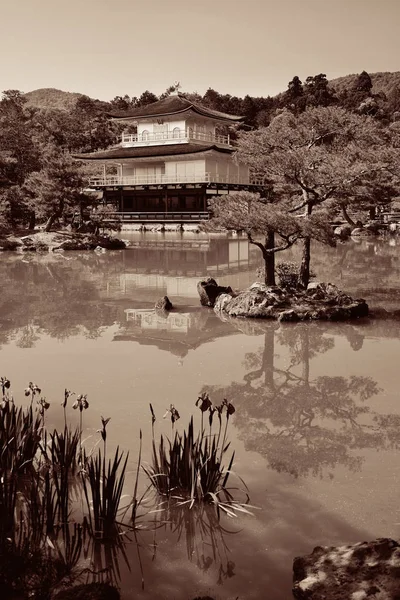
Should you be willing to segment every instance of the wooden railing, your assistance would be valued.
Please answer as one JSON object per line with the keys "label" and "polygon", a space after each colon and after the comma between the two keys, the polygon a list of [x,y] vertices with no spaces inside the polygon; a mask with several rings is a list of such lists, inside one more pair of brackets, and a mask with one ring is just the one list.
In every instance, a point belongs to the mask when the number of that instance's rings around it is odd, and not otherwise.
{"label": "wooden railing", "polygon": [[122,134],[122,146],[130,146],[141,145],[157,142],[171,142],[188,141],[192,140],[208,142],[224,145],[230,145],[230,135],[225,136],[206,132],[198,132],[187,129],[171,130],[173,131],[136,134]]}
{"label": "wooden railing", "polygon": [[159,211],[152,212],[148,211],[132,212],[116,212],[107,213],[106,221],[121,221],[140,222],[144,221],[163,222],[167,221],[188,222],[198,222],[202,220],[209,220],[209,212],[199,211],[163,212]]}
{"label": "wooden railing", "polygon": [[153,185],[164,184],[204,183],[213,183],[245,185],[256,185],[260,186],[264,185],[264,181],[260,179],[249,180],[251,182],[241,181],[239,177],[230,176],[226,177],[217,174],[209,173],[201,173],[203,174],[184,175],[167,175],[163,174],[141,177],[117,176],[112,176],[89,178],[89,187],[118,186]]}
{"label": "wooden railing", "polygon": [[96,186],[111,186],[120,185],[124,186],[135,185],[146,185],[182,183],[203,183],[211,181],[209,172],[197,175],[183,176],[164,175],[162,174],[142,177],[114,176],[99,177],[95,178],[90,178],[89,185]]}

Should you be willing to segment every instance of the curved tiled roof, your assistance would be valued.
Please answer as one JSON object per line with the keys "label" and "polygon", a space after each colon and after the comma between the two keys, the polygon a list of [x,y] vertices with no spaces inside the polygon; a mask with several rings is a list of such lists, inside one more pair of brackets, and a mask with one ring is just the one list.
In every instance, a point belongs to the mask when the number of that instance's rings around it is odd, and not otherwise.
{"label": "curved tiled roof", "polygon": [[110,159],[159,157],[159,158],[178,155],[193,154],[213,150],[220,152],[231,154],[234,149],[226,148],[222,148],[215,145],[208,145],[185,143],[183,144],[172,144],[137,147],[116,147],[91,153],[73,155],[74,158],[84,160],[95,160]]}
{"label": "curved tiled roof", "polygon": [[192,110],[200,115],[211,118],[217,119],[223,121],[240,122],[244,117],[231,115],[211,109],[191,101],[180,95],[170,95],[168,97],[145,106],[140,107],[125,111],[117,111],[107,113],[109,117],[120,119],[152,117],[159,117],[177,114]]}

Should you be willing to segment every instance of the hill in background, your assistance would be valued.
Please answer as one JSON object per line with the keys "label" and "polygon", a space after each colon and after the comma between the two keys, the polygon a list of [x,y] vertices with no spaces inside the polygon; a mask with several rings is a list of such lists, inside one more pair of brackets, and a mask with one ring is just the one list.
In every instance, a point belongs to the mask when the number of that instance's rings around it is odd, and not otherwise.
{"label": "hill in background", "polygon": [[[382,92],[388,97],[396,88],[400,88],[400,72],[376,72],[378,73],[369,74],[373,85],[371,92],[375,94]],[[330,86],[335,89],[336,93],[340,93],[346,90],[352,89],[359,74],[351,74],[346,76],[340,77],[329,81]]]}
{"label": "hill in background", "polygon": [[68,111],[73,110],[78,99],[84,94],[67,92],[53,88],[42,88],[26,93],[25,97],[27,100],[27,106],[43,109],[56,109]]}

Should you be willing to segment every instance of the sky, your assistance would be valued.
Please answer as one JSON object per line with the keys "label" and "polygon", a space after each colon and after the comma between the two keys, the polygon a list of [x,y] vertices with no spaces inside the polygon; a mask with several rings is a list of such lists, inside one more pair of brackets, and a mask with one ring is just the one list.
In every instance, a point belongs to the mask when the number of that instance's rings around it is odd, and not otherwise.
{"label": "sky", "polygon": [[103,100],[110,100],[118,95],[138,96],[147,89],[158,95],[178,80],[183,92],[198,92],[202,94],[210,87],[223,94],[261,96],[274,95],[286,89],[289,81],[297,74],[303,81],[307,76],[323,73],[330,79],[352,73],[400,70],[400,0],[0,0],[0,90],[17,89],[26,92],[40,88],[52,88],[81,93]]}

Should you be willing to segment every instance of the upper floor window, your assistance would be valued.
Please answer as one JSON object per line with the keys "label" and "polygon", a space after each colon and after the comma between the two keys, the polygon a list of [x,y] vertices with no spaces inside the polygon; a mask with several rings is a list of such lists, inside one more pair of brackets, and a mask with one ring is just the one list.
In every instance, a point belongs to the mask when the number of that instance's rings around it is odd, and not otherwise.
{"label": "upper floor window", "polygon": [[179,127],[175,127],[173,130],[173,137],[175,138],[179,138],[180,136],[180,131],[181,131]]}

